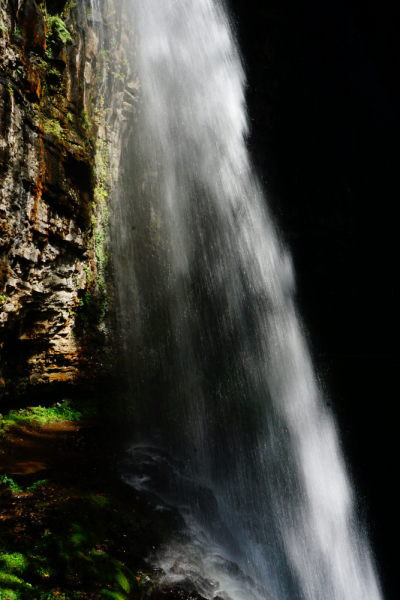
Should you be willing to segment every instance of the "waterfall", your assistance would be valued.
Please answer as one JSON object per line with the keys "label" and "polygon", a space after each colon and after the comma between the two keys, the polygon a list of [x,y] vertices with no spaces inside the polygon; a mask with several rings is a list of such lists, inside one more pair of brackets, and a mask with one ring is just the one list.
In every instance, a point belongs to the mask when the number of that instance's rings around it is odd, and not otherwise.
{"label": "waterfall", "polygon": [[[243,574],[242,586],[223,581],[224,590],[235,600],[246,596],[246,577],[255,583],[247,597],[317,600],[377,600],[381,596],[368,543],[356,519],[352,490],[340,448],[335,423],[319,388],[293,298],[294,280],[291,260],[270,215],[246,149],[247,121],[244,95],[245,77],[225,6],[215,0],[129,0],[125,7],[134,20],[132,71],[138,74],[138,110],[134,118],[134,134],[126,146],[123,160],[124,172],[116,205],[113,234],[122,337],[135,416],[135,433],[125,480],[152,489],[154,472],[164,472],[164,498],[179,507],[197,541],[186,551],[187,557],[199,547],[206,575],[216,577],[221,556],[234,561]],[[215,592],[203,591],[210,599]]]}

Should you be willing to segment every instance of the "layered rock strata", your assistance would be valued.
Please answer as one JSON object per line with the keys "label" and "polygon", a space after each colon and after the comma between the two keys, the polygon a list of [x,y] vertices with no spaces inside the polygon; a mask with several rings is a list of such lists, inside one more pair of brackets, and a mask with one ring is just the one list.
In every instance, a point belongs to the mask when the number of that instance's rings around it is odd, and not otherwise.
{"label": "layered rock strata", "polygon": [[113,11],[112,22],[106,15],[112,13],[110,3],[106,2],[94,15],[84,2],[57,2],[57,13],[50,14],[33,0],[12,3],[0,0],[0,366],[0,397],[6,398],[26,392],[49,389],[48,384],[75,384],[94,379],[110,367],[110,327],[107,323],[110,301],[108,266],[108,205],[113,180],[117,179],[121,140],[134,107],[135,82],[129,74],[123,45],[129,42],[121,25],[118,40],[107,41],[115,34],[118,11]]}

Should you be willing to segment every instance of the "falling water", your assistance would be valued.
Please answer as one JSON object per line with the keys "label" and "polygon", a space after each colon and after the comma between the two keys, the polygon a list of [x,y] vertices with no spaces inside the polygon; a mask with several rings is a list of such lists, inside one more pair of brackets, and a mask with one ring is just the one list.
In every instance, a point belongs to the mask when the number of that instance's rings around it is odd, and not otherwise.
{"label": "falling water", "polygon": [[[215,577],[218,570],[210,556],[235,560],[243,574],[255,582],[251,596],[313,600],[376,600],[381,597],[367,542],[356,522],[353,499],[333,420],[319,389],[293,299],[294,283],[291,260],[270,217],[246,149],[247,120],[244,99],[245,77],[228,18],[221,3],[213,0],[130,0],[125,9],[132,12],[135,25],[135,71],[138,75],[139,100],[133,135],[124,153],[124,173],[113,232],[121,312],[120,320],[137,427],[125,478],[135,485],[152,488],[155,471],[164,476],[164,498],[182,509],[190,529],[198,539],[186,556],[202,546],[202,569]],[[246,594],[226,581],[222,585],[235,600]]]}

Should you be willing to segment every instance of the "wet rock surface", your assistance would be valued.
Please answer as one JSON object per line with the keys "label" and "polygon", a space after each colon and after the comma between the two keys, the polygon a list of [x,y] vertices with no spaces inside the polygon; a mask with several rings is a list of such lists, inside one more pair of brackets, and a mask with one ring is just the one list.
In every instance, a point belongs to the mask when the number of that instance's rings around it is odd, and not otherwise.
{"label": "wet rock surface", "polygon": [[[90,224],[93,189],[91,162],[93,153],[89,139],[78,123],[78,115],[85,105],[84,92],[73,103],[62,88],[71,72],[81,68],[80,62],[85,61],[85,55],[77,62],[72,54],[63,73],[42,61],[46,49],[45,16],[34,0],[27,0],[15,14],[8,14],[8,37],[2,36],[0,50],[3,67],[0,85],[0,135],[2,150],[0,181],[1,192],[0,207],[1,232],[0,249],[2,266],[1,281],[1,346],[3,378],[15,382],[16,374],[22,388],[35,383],[67,382],[76,378],[78,363],[78,346],[72,334],[79,290],[85,286],[85,273],[82,267],[89,244],[84,238]],[[76,25],[74,46],[83,46],[84,31]],[[57,89],[51,90],[51,71],[55,71]],[[2,13],[7,16],[7,6],[4,2]],[[68,114],[74,123],[69,127]]]}
{"label": "wet rock surface", "polygon": [[156,586],[152,592],[150,597],[154,600],[158,600],[162,598],[173,600],[177,599],[184,600],[206,600],[204,596],[199,593],[194,586],[192,581],[188,580],[184,580],[174,585]]}
{"label": "wet rock surface", "polygon": [[[0,7],[0,360],[0,396],[3,400],[36,390],[42,394],[56,385],[64,394],[70,384],[83,383],[93,386],[98,378],[107,373],[113,360],[111,315],[110,308],[112,291],[105,289],[111,278],[106,276],[109,203],[113,181],[117,180],[121,143],[128,117],[135,109],[135,82],[123,68],[124,47],[128,46],[127,26],[121,24],[118,42],[110,49],[110,23],[92,21],[87,3],[58,3],[59,17],[52,17],[33,0],[13,4],[1,0]],[[65,37],[61,40],[52,20],[57,18],[62,25]],[[113,62],[114,76],[110,76],[110,62]],[[121,20],[121,15],[114,12],[112,18]],[[110,13],[105,2],[104,15]]]}
{"label": "wet rock surface", "polygon": [[127,454],[118,467],[118,471],[123,481],[140,492],[142,497],[148,497],[151,503],[155,497],[159,499],[154,506],[155,513],[162,515],[175,515],[176,523],[181,525],[176,529],[177,534],[155,550],[151,558],[151,565],[160,571],[160,575],[151,593],[151,597],[155,600],[163,598],[190,600],[231,600],[231,598],[240,598],[244,600],[275,600],[269,589],[258,584],[254,578],[247,572],[248,566],[242,555],[243,548],[237,542],[225,522],[213,490],[201,480],[190,474],[185,463],[176,459],[166,451],[139,443],[137,447],[127,447]]}

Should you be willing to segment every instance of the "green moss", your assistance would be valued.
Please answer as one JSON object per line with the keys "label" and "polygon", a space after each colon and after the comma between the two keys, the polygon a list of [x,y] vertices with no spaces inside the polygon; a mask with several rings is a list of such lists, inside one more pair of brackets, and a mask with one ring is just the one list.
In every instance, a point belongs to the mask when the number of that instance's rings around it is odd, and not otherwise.
{"label": "green moss", "polygon": [[64,400],[56,404],[51,407],[47,408],[40,406],[21,409],[17,411],[13,410],[3,417],[0,414],[0,431],[4,432],[16,425],[27,426],[33,425],[41,427],[47,425],[57,422],[75,421],[95,416],[95,406],[80,407],[68,400]]}
{"label": "green moss", "polygon": [[[5,475],[0,475],[0,483],[8,486],[11,491],[15,494],[19,494],[24,492],[24,489],[15,482],[12,477]],[[43,485],[47,484],[48,480],[42,480],[35,482],[31,487],[27,487],[26,491],[34,491]]]}
{"label": "green moss", "polygon": [[77,1],[75,0],[67,0],[63,12],[63,17],[66,18],[71,10],[77,6]]}
{"label": "green moss", "polygon": [[63,46],[72,41],[71,33],[66,28],[64,23],[59,16],[48,16],[47,21],[48,28],[47,39],[49,43],[54,45],[54,43],[63,45]]}
{"label": "green moss", "polygon": [[21,30],[19,29],[15,29],[13,33],[12,32],[12,36],[15,43],[16,42],[21,33]]}
{"label": "green moss", "polygon": [[99,290],[99,318],[101,322],[105,315],[107,304],[107,295],[106,276],[105,271],[108,260],[108,233],[109,211],[108,207],[103,205],[100,211],[100,217],[95,235],[95,253],[97,261],[97,286]]}
{"label": "green moss", "polygon": [[[123,533],[128,522],[133,520],[124,507],[109,500],[105,495],[74,490],[73,497],[58,494],[54,498],[54,488],[50,488],[47,493],[53,493],[44,503],[37,502],[38,509],[43,503],[50,518],[46,529],[42,537],[25,535],[16,539],[14,534],[4,536],[0,547],[0,598],[13,598],[17,600],[47,600],[55,598],[74,599],[92,597],[93,592],[107,598],[122,600],[132,599],[131,592],[136,591],[134,597],[138,597],[140,575],[125,565],[116,555],[121,552],[120,544],[124,538]],[[19,551],[14,551],[16,543]],[[90,519],[86,518],[90,512]]]}
{"label": "green moss", "polygon": [[0,475],[0,483],[3,484],[7,485],[13,493],[21,493],[23,490],[12,478],[6,475],[2,475],[1,477]]}
{"label": "green moss", "polygon": [[21,573],[26,570],[28,564],[28,560],[23,554],[19,553],[13,553],[9,554],[0,554],[0,560],[1,568],[2,572],[17,573]]}
{"label": "green moss", "polygon": [[56,135],[58,137],[62,139],[64,139],[65,133],[64,135],[64,130],[59,122],[59,121],[56,120],[43,117],[43,122],[42,120],[44,131],[45,133],[50,134]]}
{"label": "green moss", "polygon": [[123,82],[124,80],[124,75],[122,73],[118,73],[114,72],[112,73],[115,78]]}
{"label": "green moss", "polygon": [[97,266],[95,277],[88,265],[83,265],[86,275],[86,288],[79,304],[78,315],[81,319],[84,327],[88,327],[97,328],[102,322],[106,313],[108,301],[106,277],[106,267],[108,260],[108,230],[109,210],[107,206],[103,205],[98,211],[97,218],[94,219],[94,247]]}
{"label": "green moss", "polygon": [[95,330],[100,326],[106,314],[108,302],[106,275],[106,268],[108,261],[108,229],[110,212],[106,202],[108,198],[109,170],[108,145],[106,137],[106,111],[104,107],[104,98],[100,97],[99,106],[95,111],[95,122],[100,132],[97,139],[93,170],[95,182],[92,221],[92,227],[94,242],[94,251],[97,265],[83,265],[86,273],[86,287],[80,302],[77,314],[85,328],[89,327]]}
{"label": "green moss", "polygon": [[[96,178],[96,183],[94,192],[94,196],[97,201],[101,203],[107,199],[108,193],[106,187],[109,181],[109,168],[108,146],[106,138],[102,135],[99,135],[96,146],[94,173]],[[106,128],[105,123],[105,118],[104,99],[102,98],[100,102],[100,108],[95,111],[95,122],[103,132]]]}
{"label": "green moss", "polygon": [[85,131],[89,129],[91,127],[91,123],[88,116],[87,111],[84,109],[83,108],[81,115],[81,121],[82,127]]}
{"label": "green moss", "polygon": [[61,78],[61,73],[55,68],[53,67],[48,69],[47,74],[56,78],[59,79]]}

